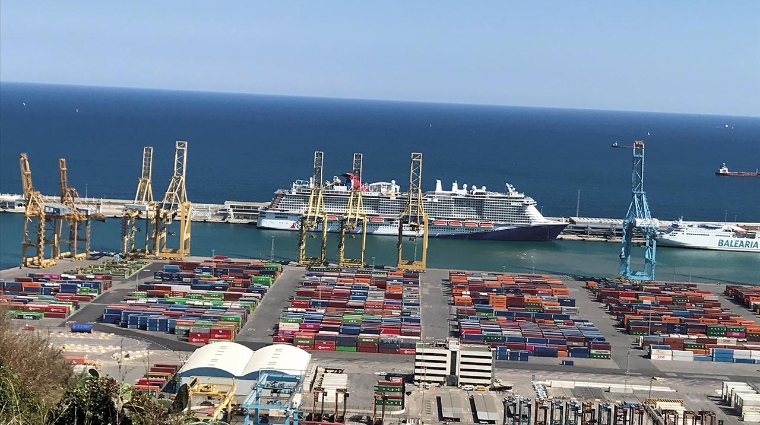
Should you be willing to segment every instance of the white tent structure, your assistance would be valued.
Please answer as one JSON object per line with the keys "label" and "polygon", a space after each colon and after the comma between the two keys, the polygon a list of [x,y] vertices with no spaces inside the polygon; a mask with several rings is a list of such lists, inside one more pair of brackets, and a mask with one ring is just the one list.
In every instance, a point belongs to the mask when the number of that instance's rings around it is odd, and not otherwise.
{"label": "white tent structure", "polygon": [[178,373],[181,384],[190,383],[194,377],[203,378],[204,382],[215,383],[227,383],[233,378],[237,386],[236,395],[244,396],[250,393],[261,372],[275,372],[288,375],[302,377],[306,374],[311,358],[311,354],[299,348],[286,344],[274,344],[254,351],[242,345],[232,342],[216,342],[201,347],[196,350]]}

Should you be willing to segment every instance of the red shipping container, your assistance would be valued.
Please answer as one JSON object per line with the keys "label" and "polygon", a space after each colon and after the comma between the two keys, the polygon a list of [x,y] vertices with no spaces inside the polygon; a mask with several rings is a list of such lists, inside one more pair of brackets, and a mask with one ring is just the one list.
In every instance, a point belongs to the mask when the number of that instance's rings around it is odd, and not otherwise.
{"label": "red shipping container", "polygon": [[411,348],[400,348],[399,350],[399,354],[406,355],[415,355],[416,351],[415,349]]}
{"label": "red shipping container", "polygon": [[314,348],[314,344],[294,344],[295,347],[300,348],[306,350],[313,350]]}

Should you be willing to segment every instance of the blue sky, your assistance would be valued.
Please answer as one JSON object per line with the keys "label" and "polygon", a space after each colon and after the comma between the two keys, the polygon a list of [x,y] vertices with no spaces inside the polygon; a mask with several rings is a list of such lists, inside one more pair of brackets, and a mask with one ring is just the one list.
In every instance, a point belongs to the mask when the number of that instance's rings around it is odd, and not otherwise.
{"label": "blue sky", "polygon": [[30,82],[376,99],[760,116],[760,1],[706,1],[688,0],[650,1],[347,1],[146,1],[112,2],[78,0],[74,2],[7,0],[0,2],[0,80]]}

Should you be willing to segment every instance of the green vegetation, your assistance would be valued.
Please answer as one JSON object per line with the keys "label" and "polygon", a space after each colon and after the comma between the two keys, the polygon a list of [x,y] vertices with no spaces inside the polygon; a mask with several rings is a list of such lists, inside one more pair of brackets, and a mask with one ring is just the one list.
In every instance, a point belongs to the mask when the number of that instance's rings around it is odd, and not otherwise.
{"label": "green vegetation", "polygon": [[186,396],[175,401],[151,397],[144,393],[132,390],[131,385],[120,385],[114,378],[102,377],[93,369],[79,377],[75,376],[72,365],[66,363],[62,351],[51,346],[48,339],[33,332],[14,330],[11,319],[0,309],[0,425],[181,425],[192,423],[193,419],[181,411],[187,406],[187,389],[183,387],[180,392]]}

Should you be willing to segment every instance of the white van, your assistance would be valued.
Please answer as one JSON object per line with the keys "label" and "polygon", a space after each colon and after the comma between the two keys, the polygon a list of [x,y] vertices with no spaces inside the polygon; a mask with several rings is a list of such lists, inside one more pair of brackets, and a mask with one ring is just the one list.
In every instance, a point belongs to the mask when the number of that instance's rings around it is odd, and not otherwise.
{"label": "white van", "polygon": [[466,385],[462,386],[462,388],[464,391],[472,391],[474,390],[474,386],[472,385]]}

